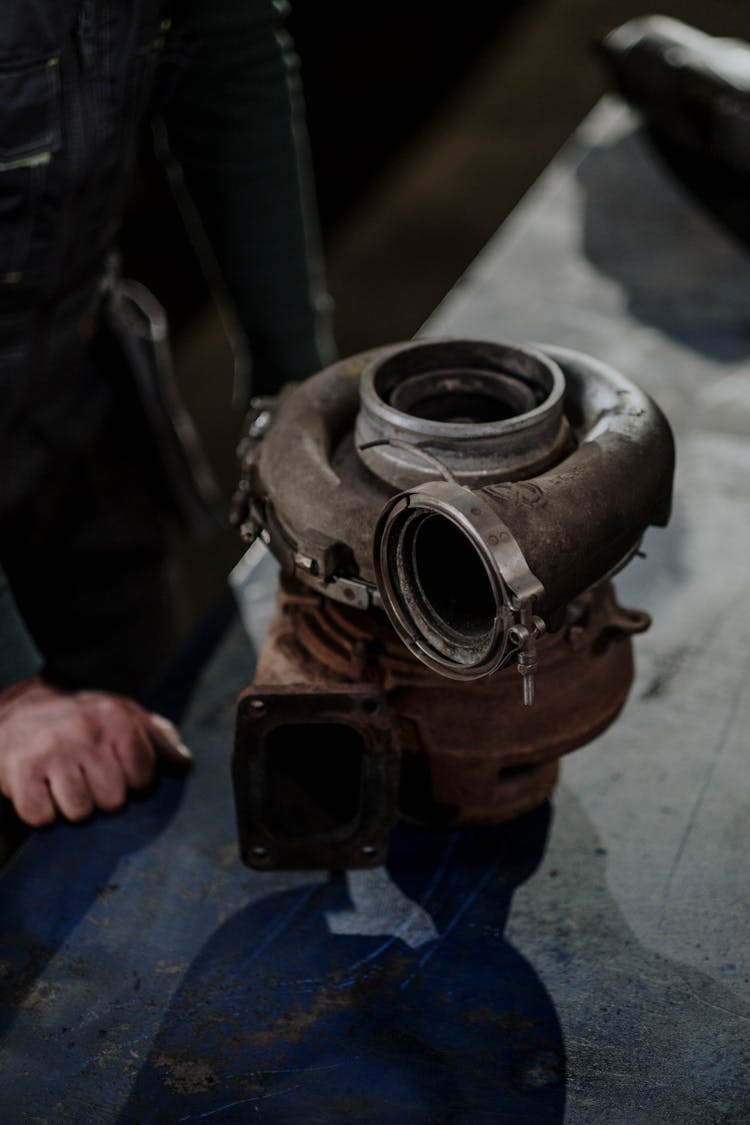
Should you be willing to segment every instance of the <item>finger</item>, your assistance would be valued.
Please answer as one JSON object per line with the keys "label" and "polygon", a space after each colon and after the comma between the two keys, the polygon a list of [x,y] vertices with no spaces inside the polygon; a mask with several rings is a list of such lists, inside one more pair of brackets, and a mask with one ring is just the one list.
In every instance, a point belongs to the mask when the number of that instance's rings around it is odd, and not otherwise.
{"label": "finger", "polygon": [[36,828],[52,823],[56,818],[57,812],[45,779],[41,777],[26,779],[22,786],[9,786],[6,796],[10,799],[19,817],[30,826]]}
{"label": "finger", "polygon": [[126,785],[133,789],[141,789],[148,785],[153,777],[156,761],[154,748],[143,726],[132,721],[124,729],[113,732],[110,737],[110,743],[114,756],[120,767]]}
{"label": "finger", "polygon": [[145,713],[148,728],[158,754],[162,757],[185,766],[192,763],[193,756],[190,750],[183,742],[178,728],[165,717],[153,712]]}
{"label": "finger", "polygon": [[97,808],[104,811],[113,811],[121,807],[126,800],[128,784],[123,767],[112,744],[108,742],[100,744],[97,754],[88,757],[82,767],[90,791]]}
{"label": "finger", "polygon": [[63,816],[72,821],[80,821],[93,813],[95,807],[94,800],[86,778],[77,760],[68,760],[64,758],[57,758],[50,763],[47,772],[47,779],[51,796],[55,806]]}
{"label": "finger", "polygon": [[78,693],[78,698],[83,702],[87,712],[97,720],[99,735],[99,754],[106,754],[109,749],[122,774],[126,787],[140,789],[148,785],[153,776],[156,757],[142,709],[128,698],[100,693]]}
{"label": "finger", "polygon": [[[116,748],[118,756],[124,767],[129,784],[137,788],[147,784],[153,774],[154,764],[154,752],[161,757],[184,766],[192,761],[192,755],[181,739],[178,729],[165,717],[145,710],[131,698],[79,693],[95,711],[101,729]],[[147,757],[144,756],[143,745],[147,748]]]}

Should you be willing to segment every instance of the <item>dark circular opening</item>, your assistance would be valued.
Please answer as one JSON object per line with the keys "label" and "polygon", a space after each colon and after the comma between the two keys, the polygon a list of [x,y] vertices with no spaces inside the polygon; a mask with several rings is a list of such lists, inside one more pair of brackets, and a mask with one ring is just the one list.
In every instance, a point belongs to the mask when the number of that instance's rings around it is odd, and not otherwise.
{"label": "dark circular opening", "polygon": [[479,424],[503,421],[531,411],[538,405],[538,398],[531,386],[512,376],[499,372],[457,367],[410,375],[393,387],[388,402],[392,407],[417,418],[440,422]]}
{"label": "dark circular opening", "polygon": [[496,602],[486,569],[478,553],[466,535],[453,522],[439,514],[430,514],[416,522],[411,543],[411,564],[416,598],[422,613],[436,631],[447,632],[454,641],[463,638],[473,641],[487,634],[494,624]]}

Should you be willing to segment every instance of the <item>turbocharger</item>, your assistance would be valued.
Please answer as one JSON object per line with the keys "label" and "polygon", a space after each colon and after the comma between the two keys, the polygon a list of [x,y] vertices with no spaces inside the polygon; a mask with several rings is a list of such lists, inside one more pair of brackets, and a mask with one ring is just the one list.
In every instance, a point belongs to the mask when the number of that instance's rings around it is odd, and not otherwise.
{"label": "turbocharger", "polygon": [[668,523],[675,453],[670,427],[656,404],[632,382],[600,361],[568,349],[453,339],[423,339],[356,354],[254,406],[241,449],[241,476],[232,516],[248,544],[260,536],[281,564],[277,608],[257,663],[254,683],[239,697],[232,773],[242,856],[253,867],[357,867],[383,863],[391,828],[398,819],[430,827],[496,823],[543,803],[555,787],[560,756],[590,741],[615,719],[634,679],[631,635],[649,627],[649,615],[619,606],[610,579],[636,555],[647,526]]}

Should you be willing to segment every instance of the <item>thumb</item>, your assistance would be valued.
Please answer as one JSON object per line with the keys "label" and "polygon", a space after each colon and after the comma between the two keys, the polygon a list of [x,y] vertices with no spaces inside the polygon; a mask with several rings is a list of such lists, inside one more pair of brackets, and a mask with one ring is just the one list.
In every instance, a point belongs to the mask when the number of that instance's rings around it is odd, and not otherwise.
{"label": "thumb", "polygon": [[155,712],[147,712],[146,716],[148,727],[148,732],[160,757],[184,766],[192,764],[194,756],[182,740],[179,730],[169,719]]}

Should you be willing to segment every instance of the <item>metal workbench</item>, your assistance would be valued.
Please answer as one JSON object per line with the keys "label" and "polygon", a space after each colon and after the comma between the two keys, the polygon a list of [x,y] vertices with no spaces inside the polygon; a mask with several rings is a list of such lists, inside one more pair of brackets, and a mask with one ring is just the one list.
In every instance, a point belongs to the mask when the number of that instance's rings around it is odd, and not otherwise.
{"label": "metal workbench", "polygon": [[626,710],[605,735],[564,760],[561,782],[550,805],[498,829],[429,833],[400,828],[386,867],[364,872],[258,873],[238,860],[229,766],[236,695],[250,680],[276,580],[271,556],[257,558],[244,611],[251,636],[233,616],[203,669],[182,726],[197,763],[188,779],[168,777],[118,815],[37,832],[0,875],[0,1122],[123,1122],[434,1123],[495,1121],[600,1125],[747,1123],[750,1119],[750,916],[748,908],[750,625],[745,599],[750,581],[750,259],[662,168],[630,112],[614,97],[601,103],[436,312],[421,334],[565,345],[606,360],[649,390],[671,420],[679,449],[674,511],[669,529],[649,532],[644,552],[616,581],[621,601],[652,613],[652,630],[635,640],[638,674]]}

